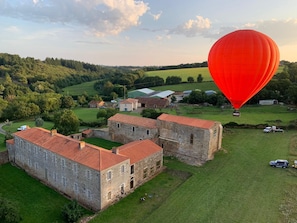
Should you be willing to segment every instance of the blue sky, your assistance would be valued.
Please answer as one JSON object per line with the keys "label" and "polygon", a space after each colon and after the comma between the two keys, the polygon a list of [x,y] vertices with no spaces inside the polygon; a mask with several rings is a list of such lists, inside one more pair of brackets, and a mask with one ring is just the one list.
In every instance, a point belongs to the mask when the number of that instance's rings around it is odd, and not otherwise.
{"label": "blue sky", "polygon": [[251,0],[247,1],[229,0],[146,0],[139,1],[127,0],[0,0],[0,52],[20,55],[22,57],[32,57],[43,60],[47,57],[70,59],[101,65],[131,65],[140,66],[163,65],[173,65],[206,61],[211,46],[222,36],[237,29],[254,29],[271,37],[279,47],[281,60],[287,60],[291,62],[297,62],[297,0]]}

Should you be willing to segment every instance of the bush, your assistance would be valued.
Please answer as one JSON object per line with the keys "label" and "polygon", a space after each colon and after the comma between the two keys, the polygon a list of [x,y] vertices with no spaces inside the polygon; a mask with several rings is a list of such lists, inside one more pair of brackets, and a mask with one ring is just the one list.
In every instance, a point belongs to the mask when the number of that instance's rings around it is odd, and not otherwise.
{"label": "bush", "polygon": [[0,222],[15,223],[19,222],[21,221],[21,217],[19,211],[18,206],[14,203],[0,196]]}
{"label": "bush", "polygon": [[71,223],[77,222],[77,220],[83,216],[83,211],[82,209],[77,202],[77,201],[74,200],[64,206],[62,210],[62,215],[66,222]]}

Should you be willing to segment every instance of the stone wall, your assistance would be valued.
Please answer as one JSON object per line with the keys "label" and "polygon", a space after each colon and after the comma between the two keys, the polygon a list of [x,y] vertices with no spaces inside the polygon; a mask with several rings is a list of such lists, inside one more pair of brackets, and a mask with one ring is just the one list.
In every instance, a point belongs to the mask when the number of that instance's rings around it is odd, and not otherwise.
{"label": "stone wall", "polygon": [[93,137],[101,138],[106,140],[110,140],[110,137],[108,128],[104,129],[94,129],[93,132]]}
{"label": "stone wall", "polygon": [[0,152],[0,165],[4,164],[9,162],[8,157],[8,151],[7,150],[5,151]]}

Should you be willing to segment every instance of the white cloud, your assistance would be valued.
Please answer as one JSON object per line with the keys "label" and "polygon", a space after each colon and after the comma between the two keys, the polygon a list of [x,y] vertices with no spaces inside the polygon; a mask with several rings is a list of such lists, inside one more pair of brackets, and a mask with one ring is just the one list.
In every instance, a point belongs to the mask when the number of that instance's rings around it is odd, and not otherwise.
{"label": "white cloud", "polygon": [[180,25],[177,27],[171,30],[170,29],[170,33],[177,34],[182,34],[188,37],[193,37],[201,34],[210,29],[211,25],[211,23],[209,19],[208,18],[204,18],[201,16],[196,16],[196,18],[195,19],[191,19],[186,22],[182,25]]}
{"label": "white cloud", "polygon": [[94,32],[97,36],[116,35],[123,31],[139,24],[139,18],[149,10],[148,4],[142,1],[126,0],[83,0],[85,1],[77,0],[53,0],[43,1],[37,0],[27,1],[17,0],[19,1],[2,0],[0,3],[0,15],[9,17],[20,18],[30,21],[39,22],[48,22],[66,24],[77,24],[86,27]]}

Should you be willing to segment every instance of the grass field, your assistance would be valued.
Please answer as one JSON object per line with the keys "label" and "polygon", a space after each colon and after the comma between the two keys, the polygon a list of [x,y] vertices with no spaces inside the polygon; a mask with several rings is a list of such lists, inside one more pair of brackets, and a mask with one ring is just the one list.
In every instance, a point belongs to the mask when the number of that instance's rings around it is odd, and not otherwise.
{"label": "grass field", "polygon": [[[142,193],[131,195],[100,214],[92,222],[123,222],[173,223],[192,222],[238,222],[242,223],[259,222],[289,222],[288,219],[295,219],[296,210],[295,205],[289,206],[286,202],[291,197],[285,197],[297,190],[296,169],[276,169],[269,166],[268,161],[279,158],[293,160],[297,156],[290,154],[291,142],[297,139],[296,131],[291,131],[284,134],[265,134],[258,130],[231,129],[224,131],[223,150],[215,155],[215,159],[201,167],[192,167],[170,159],[164,161],[168,169],[189,172],[192,176],[174,190],[166,200],[160,200],[153,197],[146,203],[139,203],[139,197],[145,193],[159,195],[161,187],[171,185],[171,181],[161,180],[157,178],[141,187]],[[287,220],[280,210],[281,206],[288,214]],[[150,209],[144,215],[138,216],[144,209]]]}
{"label": "grass field", "polygon": [[109,141],[104,139],[91,137],[92,138],[87,138],[83,140],[86,142],[100,147],[110,150],[114,147],[117,147],[122,145],[121,143],[113,142]]}
{"label": "grass field", "polygon": [[144,73],[148,76],[158,76],[164,79],[165,81],[168,76],[177,76],[181,77],[183,82],[187,82],[187,78],[189,77],[193,77],[196,83],[198,75],[201,74],[203,78],[203,81],[212,81],[212,79],[208,69],[208,67],[203,67],[201,68],[191,68],[179,69],[163,70],[151,71]]}
{"label": "grass field", "polygon": [[[65,204],[69,203],[69,200],[53,190],[42,184],[38,181],[29,176],[23,171],[9,164],[0,165],[0,194],[4,197],[16,203],[20,210],[20,214],[22,219],[21,223],[44,223],[46,222],[51,223],[55,223],[64,222],[61,212],[62,208]],[[84,209],[85,213],[90,214],[90,212]]]}
{"label": "grass field", "polygon": [[90,81],[92,82],[87,82],[80,84],[71,86],[64,88],[63,89],[63,94],[70,95],[75,95],[75,96],[84,94],[85,92],[89,95],[95,95],[99,93],[94,89],[94,83],[97,81]]}

